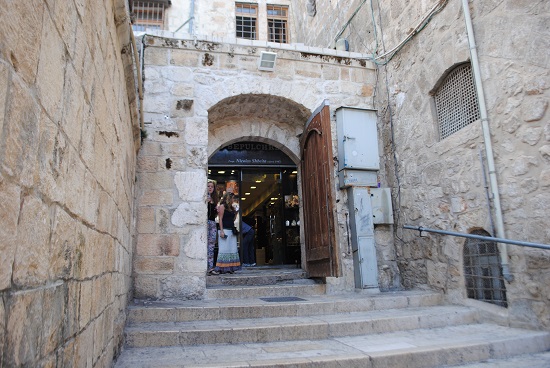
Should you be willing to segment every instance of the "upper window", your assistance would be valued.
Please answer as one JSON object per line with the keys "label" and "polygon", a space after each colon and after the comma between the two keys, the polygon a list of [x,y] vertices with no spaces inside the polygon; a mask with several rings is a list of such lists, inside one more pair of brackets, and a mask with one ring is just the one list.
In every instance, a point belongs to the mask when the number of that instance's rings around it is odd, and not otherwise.
{"label": "upper window", "polygon": [[164,15],[165,9],[170,6],[170,2],[165,0],[159,0],[155,1],[132,1],[132,11],[135,18],[132,27],[134,31],[146,31],[146,29],[155,29],[160,30],[164,29]]}
{"label": "upper window", "polygon": [[288,7],[284,6],[271,5],[267,5],[268,38],[269,42],[285,43],[289,43],[288,36]]}
{"label": "upper window", "polygon": [[459,65],[450,71],[442,83],[437,89],[434,95],[440,136],[441,140],[447,137],[480,118],[478,102],[470,64],[469,63]]}
{"label": "upper window", "polygon": [[236,38],[242,38],[256,40],[257,38],[257,13],[258,9],[256,4],[236,3]]}

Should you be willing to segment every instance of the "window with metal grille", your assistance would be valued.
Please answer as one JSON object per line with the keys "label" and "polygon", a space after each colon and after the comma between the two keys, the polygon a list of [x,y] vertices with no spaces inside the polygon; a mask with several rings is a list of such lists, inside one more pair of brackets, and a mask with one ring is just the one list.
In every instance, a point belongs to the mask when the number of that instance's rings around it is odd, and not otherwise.
{"label": "window with metal grille", "polygon": [[288,7],[284,6],[271,5],[267,5],[268,36],[268,42],[289,43],[288,36]]}
{"label": "window with metal grille", "polygon": [[479,107],[472,73],[471,69],[471,65],[468,63],[457,66],[448,74],[443,82],[434,95],[439,127],[440,138],[443,139],[458,131],[473,122],[479,119]]}
{"label": "window with metal grille", "polygon": [[146,31],[146,29],[155,29],[160,30],[164,29],[164,17],[165,9],[170,5],[169,1],[163,0],[165,1],[132,1],[132,12],[135,19],[132,26],[134,31]]}
{"label": "window with metal grille", "polygon": [[256,4],[236,3],[236,37],[241,38],[255,40],[257,39],[257,13],[258,9]]}
{"label": "window with metal grille", "polygon": [[[507,308],[506,290],[501,268],[498,248],[496,242],[484,240],[472,239],[467,239],[464,248],[464,270],[467,294],[468,298],[474,299],[498,305]],[[482,230],[474,230],[471,234],[486,236],[491,235]]]}

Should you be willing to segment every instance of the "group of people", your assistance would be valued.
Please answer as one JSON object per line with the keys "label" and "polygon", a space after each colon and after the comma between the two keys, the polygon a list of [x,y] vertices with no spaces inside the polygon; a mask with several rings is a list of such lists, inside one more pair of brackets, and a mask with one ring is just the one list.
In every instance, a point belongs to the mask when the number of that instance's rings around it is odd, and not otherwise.
{"label": "group of people", "polygon": [[[208,198],[207,202],[208,214],[208,243],[207,247],[208,270],[208,274],[214,275],[218,275],[222,273],[228,273],[232,274],[241,269],[241,265],[237,243],[239,227],[234,224],[239,218],[239,209],[238,198],[231,192],[225,192],[219,201],[218,198],[215,182],[210,179],[207,184],[207,188]],[[243,221],[242,224],[243,258],[244,262],[242,266],[255,266],[254,231],[254,229]],[[216,239],[218,244],[218,253],[216,261],[214,266],[214,259]]]}

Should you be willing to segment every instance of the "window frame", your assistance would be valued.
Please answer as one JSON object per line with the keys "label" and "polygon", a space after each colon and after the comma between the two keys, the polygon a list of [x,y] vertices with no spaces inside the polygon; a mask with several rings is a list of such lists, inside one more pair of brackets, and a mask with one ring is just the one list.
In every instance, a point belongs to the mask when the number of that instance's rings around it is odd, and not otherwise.
{"label": "window frame", "polygon": [[[268,4],[266,5],[267,27],[267,38],[268,42],[285,43],[290,43],[289,22],[289,6],[285,5]],[[284,12],[284,15],[270,15],[270,11],[279,11]],[[272,22],[280,22],[282,25],[282,27],[272,26],[269,24]],[[276,41],[278,37],[279,41]]]}
{"label": "window frame", "polygon": [[[235,2],[235,32],[236,38],[246,39],[253,40],[258,40],[258,24],[259,18],[258,9],[258,4],[253,3],[249,3]],[[239,6],[243,9],[254,9],[254,12],[239,12]],[[250,24],[246,25],[244,22],[246,17]],[[251,28],[249,31],[245,31],[244,28],[248,26]],[[239,24],[239,18],[242,18],[240,26]],[[250,35],[249,37],[245,37],[245,35]],[[238,28],[241,27],[241,30]]]}
{"label": "window frame", "polygon": [[[454,65],[445,72],[430,92],[435,119],[437,123],[437,130],[440,142],[458,132],[472,123],[480,119],[479,103],[470,61],[466,61]],[[469,68],[471,80],[463,80],[461,81],[455,78],[466,68]],[[444,101],[446,94],[448,100]],[[466,76],[462,75],[463,79]],[[452,88],[454,82],[454,89]]]}
{"label": "window frame", "polygon": [[[133,31],[144,31],[148,28],[152,29],[165,30],[165,11],[170,5],[168,1],[150,0],[146,1],[134,0],[132,2],[132,12],[134,20],[132,26]],[[147,14],[147,17],[140,17],[140,14]]]}

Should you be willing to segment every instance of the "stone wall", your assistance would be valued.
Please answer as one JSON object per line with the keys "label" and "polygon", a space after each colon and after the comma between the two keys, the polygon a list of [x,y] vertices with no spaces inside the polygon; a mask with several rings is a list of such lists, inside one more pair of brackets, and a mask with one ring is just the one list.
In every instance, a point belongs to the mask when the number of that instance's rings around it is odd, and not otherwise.
{"label": "stone wall", "polygon": [[[462,258],[463,238],[425,234],[420,238],[417,232],[402,230],[401,225],[408,224],[467,233],[473,229],[482,228],[492,234],[480,155],[484,155],[484,145],[480,123],[474,123],[442,141],[439,137],[430,92],[453,65],[469,60],[469,48],[461,2],[451,0],[419,34],[412,38],[386,66],[381,65],[376,107],[385,113],[380,117],[387,167],[394,191],[397,249],[404,285],[410,287],[425,284],[445,292],[454,301],[465,298]],[[548,109],[550,90],[548,43],[550,10],[547,2],[521,2],[507,0],[499,2],[474,2],[470,4],[484,87],[502,205],[506,237],[512,239],[550,244],[548,218],[550,179],[550,127]],[[515,280],[506,284],[509,307],[504,313],[512,324],[550,328],[550,272],[550,252],[507,245],[510,267]],[[393,1],[374,9],[378,35],[378,56],[397,46],[437,2]],[[363,40],[364,49],[357,41],[350,42],[354,51],[372,53],[373,38],[372,15],[366,4],[346,32],[349,40]],[[325,21],[337,22],[340,28],[348,19],[331,17],[330,6],[356,8],[360,2],[317,0],[317,14],[309,23],[321,28]],[[309,28],[304,27],[297,41],[319,46],[327,42]],[[395,147],[395,157],[392,152],[392,134]],[[302,18],[308,17],[304,10]]]}
{"label": "stone wall", "polygon": [[[293,0],[291,5],[294,14],[295,32],[295,37],[294,42],[298,42],[313,46],[334,48],[336,39],[339,38],[346,38],[349,42],[349,51],[365,53],[370,52],[370,43],[374,41],[374,31],[372,27],[370,4],[377,5],[374,1],[368,1],[361,6],[362,1],[315,0],[316,13],[313,17],[308,11],[306,1],[300,0]],[[346,23],[354,14],[352,28],[345,27]],[[357,33],[358,28],[362,31]]]}
{"label": "stone wall", "polygon": [[[243,40],[233,44],[215,38],[205,41],[155,37],[147,36],[144,41],[145,89],[145,123],[147,135],[138,159],[138,242],[135,263],[136,296],[142,298],[202,298],[205,289],[206,257],[206,183],[208,158],[225,145],[242,140],[267,142],[282,150],[298,164],[300,156],[298,135],[302,133],[308,116],[327,98],[333,111],[340,106],[372,108],[375,75],[370,64],[356,58],[360,55],[294,45],[275,45]],[[342,256],[343,277],[329,280],[329,291],[353,290],[354,286],[351,254],[347,253],[346,192],[338,190],[336,179],[338,235]],[[392,275],[385,278],[387,288],[394,287],[397,270],[393,246],[379,254],[379,265]],[[278,52],[276,67],[273,72],[258,71],[257,65],[260,52],[264,50]],[[336,127],[333,123],[333,151],[336,155]],[[388,237],[381,234],[377,238],[388,246]]]}
{"label": "stone wall", "polygon": [[131,282],[133,189],[136,146],[135,136],[140,137],[134,90],[127,90],[125,85],[134,86],[129,43],[130,38],[126,1],[29,0],[25,1],[2,1],[0,7],[0,178],[0,367],[29,366],[108,367],[121,347],[126,306]]}

